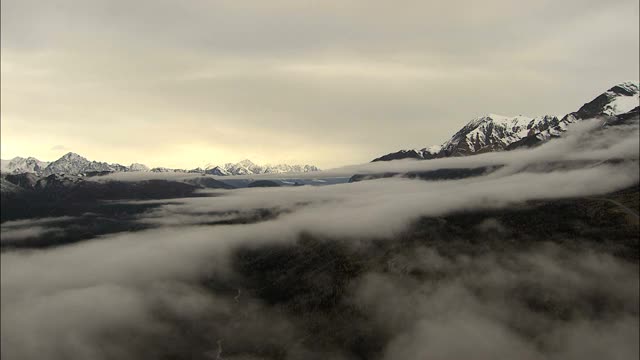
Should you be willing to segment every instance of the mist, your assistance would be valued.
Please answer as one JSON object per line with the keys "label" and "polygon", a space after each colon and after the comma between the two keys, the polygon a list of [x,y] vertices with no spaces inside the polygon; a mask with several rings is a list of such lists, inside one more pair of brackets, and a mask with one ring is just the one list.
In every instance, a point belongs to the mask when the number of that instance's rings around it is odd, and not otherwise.
{"label": "mist", "polygon": [[[61,246],[6,249],[0,254],[2,357],[9,359],[329,359],[603,359],[638,359],[639,307],[637,225],[618,215],[619,208],[600,199],[607,194],[636,188],[640,179],[638,160],[638,127],[600,128],[596,121],[574,127],[566,136],[532,149],[448,159],[366,164],[324,172],[321,176],[408,171],[502,165],[494,171],[466,179],[425,181],[400,176],[326,186],[202,190],[201,197],[155,201],[121,201],[126,204],[155,204],[132,220],[149,227],[136,231],[112,233]],[[3,223],[2,237],[15,241],[28,236],[47,238],[49,231],[64,232],[71,218]],[[128,174],[98,178],[102,181],[142,179],[149,174]],[[585,206],[598,203],[598,213]]]}

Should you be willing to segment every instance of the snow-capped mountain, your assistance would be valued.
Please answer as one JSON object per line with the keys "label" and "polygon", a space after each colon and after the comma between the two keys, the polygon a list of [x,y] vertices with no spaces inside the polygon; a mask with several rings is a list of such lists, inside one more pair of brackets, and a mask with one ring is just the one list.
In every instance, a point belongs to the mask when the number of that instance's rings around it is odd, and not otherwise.
{"label": "snow-capped mountain", "polygon": [[164,173],[179,172],[184,172],[186,173],[188,171],[181,169],[175,169],[163,167],[154,167],[156,168],[152,168],[148,171],[160,173]]}
{"label": "snow-capped mountain", "polygon": [[556,116],[547,115],[535,118],[531,118],[520,115],[512,117],[490,114],[473,120],[459,131],[448,141],[443,144],[438,154],[442,156],[459,156],[485,152],[505,150],[511,145],[529,136],[540,136],[545,139],[560,135],[566,128],[569,122],[559,120]]}
{"label": "snow-capped mountain", "polygon": [[436,145],[418,150],[403,150],[382,156],[373,161],[386,161],[407,158],[423,159],[427,160],[435,158],[453,156],[461,156],[486,152],[506,150],[515,144],[530,136],[535,136],[541,140],[545,140],[562,133],[570,122],[565,119],[561,120],[555,116],[549,115],[533,118],[521,115],[515,116],[506,116],[494,114],[488,114],[472,120],[442,145]]}
{"label": "snow-capped mountain", "polygon": [[617,116],[636,110],[637,112],[640,105],[639,95],[640,91],[640,87],[637,81],[636,82],[628,81],[617,85],[611,88],[588,103],[584,104],[578,111],[567,115],[579,119],[585,119],[600,116]]}
{"label": "snow-capped mountain", "polygon": [[57,160],[49,164],[43,171],[43,175],[60,174],[79,174],[91,172],[103,172],[124,171],[126,167],[118,164],[110,165],[104,162],[89,161],[89,160],[73,152],[69,152]]}
{"label": "snow-capped mountain", "polygon": [[228,163],[223,166],[223,168],[216,167],[215,169],[223,174],[234,175],[268,174],[297,173],[319,171],[318,167],[311,165],[290,165],[286,164],[268,165],[261,166],[256,164],[249,160],[245,159],[237,163]]}
{"label": "snow-capped mountain", "polygon": [[319,171],[318,167],[311,165],[296,165],[280,164],[275,165],[266,165],[263,171],[265,173],[301,173]]}
{"label": "snow-capped mountain", "polygon": [[208,166],[204,169],[204,173],[206,174],[220,176],[226,176],[231,175],[227,170],[219,166]]}
{"label": "snow-capped mountain", "polygon": [[408,158],[421,159],[429,159],[453,156],[461,156],[492,151],[510,150],[522,146],[531,146],[558,136],[564,132],[569,124],[579,120],[597,117],[602,117],[613,123],[616,119],[637,116],[640,101],[639,96],[640,90],[637,82],[625,82],[611,88],[590,102],[583,105],[578,111],[568,114],[561,118],[556,116],[548,115],[532,118],[520,115],[516,116],[506,116],[490,114],[473,119],[443,144],[421,149],[402,150],[379,157],[372,161],[385,161]]}
{"label": "snow-capped mountain", "polygon": [[158,167],[150,169],[141,163],[134,163],[129,166],[114,163],[110,164],[105,162],[91,161],[75,153],[69,152],[57,160],[50,163],[40,161],[34,158],[15,158],[9,161],[3,159],[2,166],[2,173],[9,174],[32,173],[40,176],[48,176],[54,174],[79,175],[85,175],[115,172],[142,172],[146,171],[164,173],[195,173],[219,176],[240,175],[250,175],[274,173],[297,173],[319,171],[318,167],[311,165],[292,165],[284,164],[259,166],[247,159],[236,163],[228,163],[223,166],[215,166],[209,165],[203,169],[199,167],[189,170]]}
{"label": "snow-capped mountain", "polygon": [[49,164],[48,162],[38,160],[38,159],[31,157],[24,158],[20,157],[16,157],[10,160],[2,160],[2,167],[1,171],[7,173],[39,173],[43,171]]}
{"label": "snow-capped mountain", "polygon": [[263,168],[255,164],[249,160],[245,159],[237,163],[226,163],[223,168],[230,174],[235,175],[241,175],[258,174],[263,173]]}
{"label": "snow-capped mountain", "polygon": [[126,166],[115,163],[110,164],[103,162],[91,161],[73,152],[69,152],[55,161],[49,163],[31,157],[25,158],[17,157],[11,160],[2,160],[2,172],[6,174],[12,174],[31,173],[43,176],[58,174],[79,175],[91,173],[116,172],[139,171],[149,171],[149,168],[142,164],[135,163],[130,166]]}
{"label": "snow-capped mountain", "polygon": [[151,170],[146,166],[146,165],[138,163],[132,163],[128,168],[129,171],[141,171],[143,172]]}

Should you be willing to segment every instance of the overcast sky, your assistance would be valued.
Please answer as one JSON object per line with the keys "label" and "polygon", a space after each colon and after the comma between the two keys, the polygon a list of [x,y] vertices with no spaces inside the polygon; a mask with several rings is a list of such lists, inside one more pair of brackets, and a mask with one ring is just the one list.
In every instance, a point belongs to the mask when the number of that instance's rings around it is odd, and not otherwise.
{"label": "overcast sky", "polygon": [[309,1],[291,0],[249,1],[237,0],[1,0],[1,143],[3,160],[17,156],[32,156],[51,161],[71,150],[93,160],[186,168],[249,159],[259,163],[311,163],[324,168],[367,161],[390,151],[442,143],[470,119],[485,113],[536,115],[569,113],[618,82],[639,79],[639,0],[536,0],[361,1],[339,0]]}

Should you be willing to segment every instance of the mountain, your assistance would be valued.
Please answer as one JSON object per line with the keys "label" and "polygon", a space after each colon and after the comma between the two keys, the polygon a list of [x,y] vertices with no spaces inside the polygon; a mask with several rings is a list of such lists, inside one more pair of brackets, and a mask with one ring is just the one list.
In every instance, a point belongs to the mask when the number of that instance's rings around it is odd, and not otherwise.
{"label": "mountain", "polygon": [[162,173],[181,172],[185,172],[186,173],[188,171],[181,169],[174,169],[163,167],[156,167],[149,170],[149,171],[153,172]]}
{"label": "mountain", "polygon": [[218,166],[210,167],[209,165],[204,171],[204,173],[209,175],[224,176],[230,175],[230,173],[226,170],[225,169]]}
{"label": "mountain", "polygon": [[561,134],[566,128],[569,122],[559,120],[556,116],[547,115],[535,118],[531,118],[520,115],[512,117],[490,114],[473,120],[459,131],[448,141],[444,143],[438,153],[439,157],[452,156],[462,156],[477,153],[505,150],[510,145],[530,136],[540,137],[546,139]]}
{"label": "mountain", "polygon": [[39,173],[43,171],[49,164],[48,162],[38,160],[38,159],[31,157],[24,158],[20,157],[16,157],[10,160],[3,160],[1,171],[7,173]]}
{"label": "mountain", "polygon": [[319,171],[318,167],[311,165],[296,165],[278,164],[276,165],[266,165],[263,172],[266,173],[299,173]]}
{"label": "mountain", "polygon": [[576,111],[559,118],[555,116],[548,115],[532,118],[523,115],[513,116],[506,116],[490,114],[473,119],[443,144],[421,149],[402,150],[379,157],[372,161],[386,161],[409,158],[426,160],[436,158],[467,155],[493,151],[511,150],[523,146],[533,146],[558,136],[564,132],[569,124],[580,120],[598,117],[604,118],[610,124],[637,118],[640,101],[638,97],[640,90],[637,82],[624,82],[613,87],[586,104]]}
{"label": "mountain", "polygon": [[102,162],[90,161],[83,157],[73,152],[69,152],[57,160],[49,164],[42,173],[46,176],[53,174],[80,174],[92,172],[102,172],[125,171],[126,167],[116,164],[112,165]]}
{"label": "mountain", "polygon": [[286,164],[270,165],[257,165],[248,159],[235,163],[228,163],[223,166],[215,166],[209,165],[203,169],[199,167],[189,170],[158,167],[150,169],[141,163],[134,163],[129,166],[113,163],[91,161],[73,152],[69,152],[57,160],[50,163],[41,161],[31,157],[27,158],[17,157],[11,160],[2,160],[2,173],[7,174],[33,173],[42,176],[46,176],[54,174],[83,175],[102,175],[114,172],[147,172],[145,171],[164,173],[195,173],[218,176],[243,175],[298,173],[319,171],[318,167],[311,165],[290,165]]}
{"label": "mountain", "polygon": [[585,119],[600,116],[616,116],[630,112],[633,110],[638,111],[639,103],[638,95],[640,91],[640,87],[637,81],[636,82],[628,81],[617,85],[611,88],[604,93],[600,95],[590,102],[585,104],[576,112],[566,115],[578,119]]}
{"label": "mountain", "polygon": [[220,171],[232,175],[272,174],[295,173],[301,173],[319,171],[318,167],[311,165],[290,165],[286,164],[268,165],[261,166],[256,164],[249,160],[246,159],[237,163],[228,163],[223,166],[223,168],[215,167]]}
{"label": "mountain", "polygon": [[[637,120],[640,110],[640,87],[637,82],[624,82],[611,88],[591,101],[585,104],[575,112],[565,115],[560,121],[560,128],[556,128],[556,130],[563,133],[565,125],[581,120],[595,118],[601,118],[605,120],[607,124],[612,125],[628,121],[633,119]],[[560,134],[542,134],[534,133],[508,146],[507,150],[513,149],[523,146],[534,146],[551,138]]]}
{"label": "mountain", "polygon": [[146,165],[138,163],[133,163],[129,166],[128,170],[131,171],[148,171],[150,170]]}
{"label": "mountain", "polygon": [[245,159],[237,163],[228,163],[224,165],[224,169],[229,173],[233,175],[241,175],[258,174],[262,173],[263,168],[255,164],[249,160]]}

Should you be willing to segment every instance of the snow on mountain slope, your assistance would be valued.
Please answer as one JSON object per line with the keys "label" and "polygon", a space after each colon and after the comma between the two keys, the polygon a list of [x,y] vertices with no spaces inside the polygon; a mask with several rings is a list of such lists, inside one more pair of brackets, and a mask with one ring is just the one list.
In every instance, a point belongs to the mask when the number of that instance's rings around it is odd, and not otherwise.
{"label": "snow on mountain slope", "polygon": [[427,159],[425,160],[441,157],[466,155],[490,151],[505,150],[510,145],[519,141],[528,136],[535,135],[542,139],[547,139],[552,136],[556,136],[566,129],[568,122],[563,122],[556,117],[548,115],[532,118],[520,115],[516,116],[506,116],[494,114],[488,114],[472,120],[442,145],[436,145],[418,150],[402,150],[376,159],[373,161],[384,161],[404,158]]}
{"label": "snow on mountain slope", "polygon": [[638,83],[630,82],[624,82],[610,89],[602,95],[609,101],[603,106],[603,108],[601,112],[606,115],[612,116],[619,115],[630,112],[632,110],[640,106],[640,102],[639,93],[640,91]]}
{"label": "snow on mountain slope", "polygon": [[224,165],[224,170],[232,175],[270,174],[302,173],[316,171],[321,171],[316,166],[310,165],[290,165],[286,164],[266,165],[257,165],[247,159],[246,159],[236,163],[228,163]]}
{"label": "snow on mountain slope", "polygon": [[181,169],[175,169],[163,167],[156,167],[149,170],[150,172],[163,173],[171,173],[180,172],[185,173],[188,171]]}
{"label": "snow on mountain slope", "polygon": [[81,174],[91,172],[102,172],[123,171],[127,168],[118,164],[109,165],[103,162],[90,161],[83,157],[75,153],[69,152],[57,160],[49,164],[43,171],[43,175],[60,174]]}
{"label": "snow on mountain slope", "polygon": [[286,164],[266,165],[258,165],[247,159],[246,159],[237,163],[227,163],[222,168],[216,167],[223,173],[230,175],[240,175],[263,174],[270,174],[299,173],[319,171],[318,167],[311,165],[290,165]]}
{"label": "snow on mountain slope", "polygon": [[561,118],[549,115],[532,118],[520,115],[516,116],[507,116],[492,114],[485,115],[472,120],[443,144],[417,150],[402,150],[379,157],[372,161],[385,161],[408,158],[421,159],[430,159],[442,157],[468,155],[483,152],[509,150],[522,146],[531,146],[561,135],[566,129],[569,124],[579,120],[597,117],[603,117],[609,120],[624,117],[629,117],[632,112],[638,112],[638,107],[640,102],[638,82],[624,82],[611,88],[588,103],[584,104],[578,111],[568,114]]}
{"label": "snow on mountain slope", "polygon": [[236,163],[227,163],[223,166],[224,170],[233,175],[240,175],[257,174],[262,173],[263,168],[259,166],[247,159],[246,159]]}
{"label": "snow on mountain slope", "polygon": [[47,167],[49,163],[44,161],[41,161],[35,158],[31,157],[24,158],[20,157],[16,157],[10,160],[2,160],[2,172],[11,173],[40,173]]}
{"label": "snow on mountain slope", "polygon": [[222,168],[219,166],[207,166],[204,171],[205,174],[220,176],[226,176],[231,175],[226,169]]}
{"label": "snow on mountain slope", "polygon": [[246,159],[237,163],[228,163],[223,166],[217,166],[207,165],[204,169],[199,167],[189,170],[158,167],[150,169],[141,163],[134,163],[129,166],[114,163],[110,164],[103,162],[91,161],[73,152],[69,152],[57,160],[50,163],[40,161],[34,158],[23,158],[17,157],[11,160],[2,160],[2,172],[8,174],[34,173],[40,176],[48,176],[53,174],[84,175],[116,172],[145,172],[168,173],[196,173],[220,176],[242,175],[298,173],[320,171],[317,167],[310,165],[295,165],[281,164],[260,166]]}
{"label": "snow on mountain slope", "polygon": [[533,118],[520,115],[511,117],[493,114],[489,114],[473,120],[442,145],[441,156],[457,156],[483,152],[505,150],[510,145],[519,141],[528,136],[536,136],[541,139],[547,139],[552,136],[556,136],[565,130],[569,122],[560,120],[556,117],[549,115]]}
{"label": "snow on mountain slope", "polygon": [[617,116],[628,112],[640,106],[640,87],[637,82],[628,81],[614,86],[591,101],[585,104],[577,111],[566,116],[578,119],[586,119],[601,116]]}
{"label": "snow on mountain slope", "polygon": [[6,171],[9,164],[11,160],[6,160],[0,159],[0,171],[4,172]]}
{"label": "snow on mountain slope", "polygon": [[312,165],[296,165],[278,164],[276,165],[266,165],[263,170],[263,173],[276,173],[280,174],[285,173],[299,173],[308,172],[319,171],[319,169]]}
{"label": "snow on mountain slope", "polygon": [[146,165],[138,163],[132,163],[128,168],[129,171],[148,171],[150,170]]}

